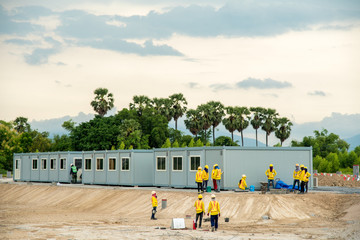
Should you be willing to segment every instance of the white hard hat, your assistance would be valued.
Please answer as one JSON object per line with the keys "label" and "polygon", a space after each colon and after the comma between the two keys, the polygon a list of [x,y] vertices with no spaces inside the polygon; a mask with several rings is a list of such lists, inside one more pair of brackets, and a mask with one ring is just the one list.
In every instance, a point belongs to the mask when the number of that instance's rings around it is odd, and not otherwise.
{"label": "white hard hat", "polygon": [[156,192],[154,191],[152,191],[152,194],[156,194]]}
{"label": "white hard hat", "polygon": [[244,174],[241,176],[246,178],[246,175]]}
{"label": "white hard hat", "polygon": [[216,197],[215,194],[212,194],[211,197],[212,199]]}

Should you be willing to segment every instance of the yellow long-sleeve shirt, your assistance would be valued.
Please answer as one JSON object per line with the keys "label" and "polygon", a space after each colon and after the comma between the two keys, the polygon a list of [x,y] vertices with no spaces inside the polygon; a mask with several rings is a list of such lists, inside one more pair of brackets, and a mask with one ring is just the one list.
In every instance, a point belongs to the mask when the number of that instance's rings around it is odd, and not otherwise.
{"label": "yellow long-sleeve shirt", "polygon": [[204,169],[202,173],[203,179],[204,181],[209,180],[209,172],[206,172]]}
{"label": "yellow long-sleeve shirt", "polygon": [[243,190],[246,190],[244,189],[248,186],[247,185],[245,178],[242,178],[241,181],[241,183],[239,183],[239,188]]}
{"label": "yellow long-sleeve shirt", "polygon": [[158,202],[156,197],[154,196],[152,196],[152,207],[157,207],[158,206]]}
{"label": "yellow long-sleeve shirt", "polygon": [[205,212],[204,202],[202,200],[198,200],[196,201],[195,202],[194,207],[196,207],[196,213],[200,213],[202,212],[206,213]]}
{"label": "yellow long-sleeve shirt", "polygon": [[202,175],[202,171],[200,170],[198,170],[196,174],[196,176],[195,181],[199,183],[201,183],[203,180]]}
{"label": "yellow long-sleeve shirt", "polygon": [[212,215],[216,215],[220,214],[220,206],[218,201],[210,201],[208,209],[208,213],[210,213]]}
{"label": "yellow long-sleeve shirt", "polygon": [[294,170],[293,177],[294,179],[299,180],[300,179],[301,171],[300,170],[298,171]]}
{"label": "yellow long-sleeve shirt", "polygon": [[270,169],[267,169],[265,173],[269,180],[274,180],[274,179],[277,174],[277,173],[274,168],[271,172]]}

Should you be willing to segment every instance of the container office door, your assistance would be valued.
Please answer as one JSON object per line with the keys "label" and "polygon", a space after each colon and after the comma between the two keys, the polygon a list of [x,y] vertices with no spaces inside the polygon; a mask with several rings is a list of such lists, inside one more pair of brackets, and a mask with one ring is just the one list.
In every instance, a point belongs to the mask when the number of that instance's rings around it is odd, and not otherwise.
{"label": "container office door", "polygon": [[74,164],[77,168],[77,183],[82,183],[82,158],[74,158]]}
{"label": "container office door", "polygon": [[[215,164],[217,164],[223,173],[225,168],[223,159],[224,151],[225,150],[216,149],[214,150],[205,150],[206,152],[205,157],[206,161],[206,165],[210,166],[209,167],[209,180],[208,185],[213,186],[213,182],[211,177],[211,173]],[[220,188],[224,189],[224,175],[221,175]]]}
{"label": "container office door", "polygon": [[15,167],[14,180],[20,180],[21,176],[21,161],[20,159],[16,159],[15,162]]}

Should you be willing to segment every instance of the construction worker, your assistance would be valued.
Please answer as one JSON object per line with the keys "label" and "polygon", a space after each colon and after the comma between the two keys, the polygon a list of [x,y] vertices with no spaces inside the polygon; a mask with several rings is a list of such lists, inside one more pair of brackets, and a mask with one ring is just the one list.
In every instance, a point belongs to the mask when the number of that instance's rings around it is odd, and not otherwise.
{"label": "construction worker", "polygon": [[238,185],[241,190],[245,190],[247,187],[246,180],[246,176],[247,175],[243,174],[241,179],[240,180]]}
{"label": "construction worker", "polygon": [[77,182],[77,167],[72,163],[71,162],[70,169],[70,174],[72,177],[72,178],[71,182],[76,184]]}
{"label": "construction worker", "polygon": [[265,173],[268,178],[268,192],[270,189],[270,184],[272,181],[272,185],[273,189],[275,188],[274,183],[274,179],[277,174],[273,167],[273,164],[270,164],[269,166],[269,170],[268,168]]}
{"label": "construction worker", "polygon": [[217,189],[216,174],[216,168],[218,165],[219,164],[215,164],[213,167],[212,173],[211,175],[213,183],[214,191],[218,190]]}
{"label": "construction worker", "polygon": [[300,168],[301,171],[299,180],[301,181],[300,184],[300,193],[304,193],[304,189],[305,183],[303,180],[305,175],[305,166],[303,165],[301,165]]}
{"label": "construction worker", "polygon": [[202,178],[203,180],[202,175],[202,169],[199,165],[198,170],[196,174],[195,181],[197,184],[198,190],[199,195],[200,193],[200,189],[202,194],[203,193],[203,189],[202,186],[203,182]]}
{"label": "construction worker", "polygon": [[293,173],[293,180],[294,178],[293,184],[293,188],[291,189],[295,189],[295,185],[297,184],[298,186],[298,190],[300,190],[300,177],[301,173],[300,169],[299,164],[296,164],[295,167],[295,169]]}
{"label": "construction worker", "polygon": [[304,169],[305,173],[303,178],[304,186],[304,191],[302,191],[307,193],[308,191],[308,187],[309,177],[312,175],[307,171],[307,167],[304,167]]}
{"label": "construction worker", "polygon": [[216,164],[217,166],[215,168],[215,176],[217,188],[217,190],[215,191],[220,192],[220,186],[221,176],[223,172],[221,170],[217,164]]}
{"label": "construction worker", "polygon": [[211,215],[211,230],[213,233],[214,229],[216,232],[218,228],[218,219],[220,216],[220,209],[219,202],[215,199],[216,197],[213,193],[211,196],[211,200],[209,204],[207,216],[209,216],[209,212]]}
{"label": "construction worker", "polygon": [[204,216],[205,212],[204,202],[202,201],[202,197],[203,198],[201,194],[198,195],[198,200],[194,202],[196,203],[194,205],[196,208],[196,217],[195,228],[197,228],[197,223],[199,218],[200,218],[199,225],[199,229],[201,229],[203,214]]}
{"label": "construction worker", "polygon": [[208,165],[205,165],[202,176],[203,178],[203,191],[206,191],[209,178],[209,176]]}
{"label": "construction worker", "polygon": [[155,218],[155,215],[157,211],[158,202],[157,201],[157,196],[155,191],[152,191],[152,195],[151,199],[152,203],[152,208],[153,206],[151,220],[157,220],[157,218]]}

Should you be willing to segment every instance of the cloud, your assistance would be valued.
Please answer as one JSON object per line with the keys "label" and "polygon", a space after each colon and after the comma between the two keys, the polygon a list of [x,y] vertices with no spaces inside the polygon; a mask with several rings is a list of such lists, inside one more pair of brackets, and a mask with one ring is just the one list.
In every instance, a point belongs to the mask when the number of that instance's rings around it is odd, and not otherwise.
{"label": "cloud", "polygon": [[288,82],[283,82],[274,80],[270,78],[264,79],[264,80],[253,78],[249,78],[247,79],[246,79],[237,83],[236,82],[236,87],[246,89],[252,88],[261,89],[276,89],[287,88],[292,87],[292,84]]}
{"label": "cloud", "polygon": [[311,96],[318,96],[325,97],[326,95],[326,93],[322,91],[317,90],[313,92],[309,92],[308,95]]}
{"label": "cloud", "polygon": [[192,89],[195,89],[200,87],[198,83],[194,82],[191,82],[187,83],[187,86]]}
{"label": "cloud", "polygon": [[59,49],[55,48],[36,48],[31,54],[27,54],[23,57],[25,57],[26,64],[27,63],[31,65],[39,65],[48,63],[48,60],[49,56],[53,55],[59,52]]}
{"label": "cloud", "polygon": [[216,92],[218,91],[232,89],[232,86],[228,84],[213,84],[209,86],[212,90],[212,91]]}
{"label": "cloud", "polygon": [[6,43],[14,44],[19,45],[34,45],[34,42],[30,40],[23,39],[17,38],[12,38],[14,39],[10,39],[3,41]]}

